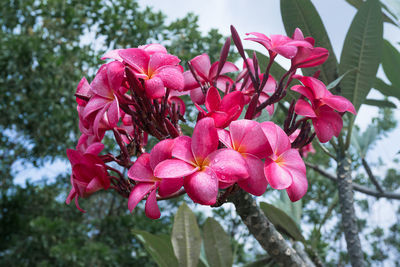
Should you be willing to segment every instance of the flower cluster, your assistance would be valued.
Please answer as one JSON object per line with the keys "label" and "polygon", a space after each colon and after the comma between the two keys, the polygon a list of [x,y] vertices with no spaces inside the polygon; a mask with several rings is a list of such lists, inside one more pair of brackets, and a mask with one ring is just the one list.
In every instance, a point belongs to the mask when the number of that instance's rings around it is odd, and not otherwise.
{"label": "flower cluster", "polygon": [[[77,87],[76,98],[81,136],[75,150],[68,149],[67,154],[72,166],[71,191],[67,198],[67,204],[73,200],[80,211],[78,199],[87,197],[99,190],[113,189],[128,200],[128,208],[131,212],[141,200],[145,200],[145,213],[150,218],[155,219],[161,216],[157,201],[176,197],[186,193],[195,203],[218,206],[224,203],[229,195],[240,189],[257,196],[264,195],[269,184],[273,189],[285,189],[291,201],[297,201],[305,195],[308,185],[305,166],[302,157],[315,152],[311,143],[315,135],[323,143],[340,134],[343,123],[342,114],[347,111],[356,114],[353,105],[345,98],[333,95],[318,78],[296,75],[297,69],[320,66],[330,55],[326,49],[314,46],[314,38],[305,37],[298,28],[291,37],[279,35],[268,36],[253,32],[247,40],[254,41],[264,46],[269,54],[266,71],[260,70],[257,56],[246,57],[239,35],[232,26],[232,38],[244,63],[241,71],[234,63],[227,61],[231,43],[229,37],[222,49],[219,61],[212,63],[206,53],[189,60],[187,72],[180,64],[180,60],[160,44],[150,44],[133,48],[111,50],[101,58],[110,61],[101,66],[91,84],[84,77]],[[282,128],[271,121],[260,121],[262,111],[273,117],[276,104],[280,101],[289,108]],[[185,115],[186,107],[191,101],[199,112],[192,134],[184,135],[181,126],[186,123]],[[269,73],[278,54],[291,60],[291,68],[281,77],[274,77]],[[100,154],[104,149],[102,142],[107,131],[112,134],[118,147],[118,156],[111,153]],[[288,89],[300,94],[297,100],[286,104],[285,94]],[[156,145],[149,150],[148,139],[156,140]],[[128,179],[122,175],[121,168],[128,170]]]}

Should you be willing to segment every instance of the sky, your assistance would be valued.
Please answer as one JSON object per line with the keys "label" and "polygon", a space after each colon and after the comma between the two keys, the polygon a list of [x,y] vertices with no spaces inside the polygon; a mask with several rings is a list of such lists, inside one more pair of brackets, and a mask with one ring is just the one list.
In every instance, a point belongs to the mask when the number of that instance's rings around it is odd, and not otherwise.
{"label": "sky", "polygon": [[[230,25],[234,25],[242,38],[246,32],[260,32],[267,35],[274,34],[286,34],[281,18],[279,0],[201,0],[139,0],[140,7],[152,6],[155,10],[159,10],[166,14],[168,22],[183,17],[189,12],[193,12],[199,16],[199,26],[201,31],[205,33],[212,28],[216,28],[226,36],[230,35]],[[320,1],[312,1],[319,13],[325,25],[337,58],[339,59],[346,33],[357,10],[351,6],[344,0]],[[379,142],[369,154],[368,159],[375,163],[379,157],[390,166],[394,157],[400,149],[400,142],[398,138],[400,134],[400,127],[397,127],[388,137]],[[35,176],[40,177],[44,172],[49,177],[55,176],[58,170],[65,170],[65,163],[56,160],[55,164],[48,163],[41,169],[25,167],[17,176],[16,181],[22,183],[29,177]],[[371,208],[372,223],[384,226],[393,223],[394,217],[393,212],[388,211],[388,203],[384,200],[374,201]],[[378,112],[377,108],[363,105],[359,112],[356,123],[364,131],[374,115]],[[392,44],[400,43],[400,31],[385,22],[384,35]],[[244,41],[245,48],[250,48],[265,52],[262,47],[249,41]],[[382,98],[378,92],[372,91],[368,97],[375,98]],[[400,122],[400,111],[398,108],[395,113],[396,120]],[[377,74],[383,79],[387,81],[381,68]],[[400,108],[400,102],[391,98],[394,103]]]}

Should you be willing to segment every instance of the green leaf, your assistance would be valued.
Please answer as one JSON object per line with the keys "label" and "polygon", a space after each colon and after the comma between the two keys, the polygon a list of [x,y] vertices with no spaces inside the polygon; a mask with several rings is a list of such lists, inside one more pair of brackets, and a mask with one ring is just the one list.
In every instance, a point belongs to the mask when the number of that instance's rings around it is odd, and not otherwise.
{"label": "green leaf", "polygon": [[391,96],[395,97],[400,100],[400,86],[395,86],[386,84],[385,82],[378,78],[376,78],[373,87],[381,93],[386,96]]}
{"label": "green leaf", "polygon": [[364,159],[368,150],[374,142],[378,140],[378,136],[379,132],[376,126],[374,126],[370,125],[361,135],[358,131],[359,130],[355,130],[354,135],[352,135],[352,143],[356,148],[359,152],[360,156]]}
{"label": "green leaf", "polygon": [[328,90],[330,90],[336,87],[345,76],[350,73],[357,70],[355,67],[354,69],[350,70],[347,71],[332,82],[326,86]]}
{"label": "green leaf", "polygon": [[201,239],[200,232],[199,228],[197,224],[195,215],[184,202],[179,208],[175,216],[174,221],[171,239],[174,251],[179,263],[179,266],[186,267],[193,267],[197,266],[200,254],[201,246]]}
{"label": "green leaf", "polygon": [[211,267],[225,267],[223,266],[231,267],[233,263],[233,258],[230,239],[224,230],[216,220],[208,217],[204,225],[203,231],[204,247],[208,262]]}
{"label": "green leaf", "polygon": [[366,99],[364,103],[364,104],[368,105],[375,106],[383,108],[397,108],[397,106],[393,103],[387,100],[368,99],[367,99]]}
{"label": "green leaf", "polygon": [[[364,1],[362,0],[346,0],[349,4],[358,9],[361,7]],[[399,26],[399,24],[393,20],[388,16],[382,12],[383,18],[384,21],[392,24],[396,26]],[[390,13],[386,6],[382,3],[380,3],[386,10]],[[393,13],[392,15],[394,15]]]}
{"label": "green leaf", "polygon": [[387,77],[390,81],[393,86],[400,87],[400,55],[399,51],[386,40],[384,40],[382,59],[382,66],[385,73]]}
{"label": "green leaf", "polygon": [[383,25],[379,2],[376,0],[367,0],[361,7],[355,16],[346,37],[342,51],[339,69],[340,76],[349,70],[356,68],[359,71],[350,73],[343,78],[341,85],[342,95],[351,101],[357,110],[365,100],[373,84],[380,61],[382,48],[382,43]]}
{"label": "green leaf", "polygon": [[[320,79],[326,84],[334,81],[337,76],[337,60],[327,33],[320,16],[310,0],[281,0],[281,8],[282,18],[287,35],[291,36],[296,28],[300,28],[305,36],[310,36],[315,38],[316,46],[323,47],[329,50],[330,55],[328,59],[321,67]],[[319,68],[306,68],[302,70],[305,75],[310,76]]]}
{"label": "green leaf", "polygon": [[146,250],[152,257],[157,264],[162,267],[173,267],[178,265],[178,262],[174,254],[173,248],[170,240],[164,236],[157,236],[152,234],[145,231],[137,230],[132,231],[136,237],[144,246]]}
{"label": "green leaf", "polygon": [[283,211],[280,209],[270,204],[261,201],[260,206],[267,218],[274,224],[278,231],[292,238],[297,241],[305,242],[305,240],[300,230],[297,226],[294,220]]}

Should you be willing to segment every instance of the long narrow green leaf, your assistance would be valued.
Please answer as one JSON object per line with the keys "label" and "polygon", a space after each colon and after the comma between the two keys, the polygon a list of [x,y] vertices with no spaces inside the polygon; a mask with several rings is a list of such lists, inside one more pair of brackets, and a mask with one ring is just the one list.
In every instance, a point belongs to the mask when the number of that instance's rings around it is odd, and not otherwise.
{"label": "long narrow green leaf", "polygon": [[381,58],[382,45],[383,25],[379,2],[376,0],[367,0],[360,8],[353,20],[345,40],[341,56],[339,68],[339,74],[343,74],[347,71],[355,68],[359,71],[348,74],[341,82],[342,95],[351,101],[357,110],[365,100],[373,84]]}
{"label": "long narrow green leaf", "polygon": [[[330,55],[328,59],[321,67],[320,79],[326,84],[334,81],[337,76],[337,60],[327,33],[319,14],[310,0],[281,0],[281,12],[283,21],[287,35],[291,36],[293,33],[296,27],[300,28],[305,36],[310,36],[315,38],[316,46],[324,47],[329,50]],[[305,75],[311,76],[317,69],[315,68],[307,68],[302,70]]]}
{"label": "long narrow green leaf", "polygon": [[382,66],[385,73],[388,79],[389,79],[393,86],[400,87],[400,53],[389,41],[385,40],[384,41],[382,60]]}
{"label": "long narrow green leaf", "polygon": [[[363,2],[363,0],[346,0],[349,4],[358,9],[362,6]],[[393,20],[383,12],[382,11],[383,19],[384,21],[392,24],[398,27],[399,25],[398,23]],[[384,8],[386,6],[381,3],[381,4]]]}
{"label": "long narrow green leaf", "polygon": [[395,86],[386,84],[385,82],[378,78],[377,77],[374,83],[374,88],[386,96],[391,96],[395,97],[400,100],[400,86],[396,87]]}
{"label": "long narrow green leaf", "polygon": [[136,237],[144,246],[146,250],[151,256],[158,265],[162,267],[173,267],[179,265],[174,253],[172,246],[171,241],[163,236],[157,236],[152,234],[145,231],[137,230],[133,230],[133,233]]}
{"label": "long narrow green leaf", "polygon": [[300,230],[293,219],[283,211],[280,209],[270,204],[264,202],[260,202],[260,207],[268,219],[274,224],[278,231],[279,231],[284,234],[289,236],[295,240],[298,241],[305,242],[305,240]]}
{"label": "long narrow green leaf", "polygon": [[230,240],[229,236],[225,232],[224,230],[218,222],[212,218],[208,218],[205,223],[203,229],[204,247],[208,262],[211,267],[231,267],[233,263],[233,258]]}
{"label": "long narrow green leaf", "polygon": [[364,104],[374,106],[380,107],[393,108],[397,108],[397,106],[393,103],[387,100],[368,99],[367,99],[366,99],[364,103]]}
{"label": "long narrow green leaf", "polygon": [[199,228],[197,224],[195,215],[184,202],[179,208],[175,216],[171,239],[174,251],[179,263],[179,266],[184,267],[196,267],[199,259],[201,247],[201,239],[200,232]]}
{"label": "long narrow green leaf", "polygon": [[357,70],[355,67],[354,69],[350,70],[347,71],[336,79],[326,86],[327,89],[330,90],[334,88],[339,85],[339,84],[344,77],[348,74],[354,71],[358,71]]}

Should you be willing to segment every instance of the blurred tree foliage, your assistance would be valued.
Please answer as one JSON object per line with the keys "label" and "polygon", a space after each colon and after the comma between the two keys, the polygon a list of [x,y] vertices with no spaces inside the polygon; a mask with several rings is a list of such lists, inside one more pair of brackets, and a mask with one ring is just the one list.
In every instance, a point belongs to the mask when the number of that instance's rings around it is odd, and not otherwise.
{"label": "blurred tree foliage", "polygon": [[212,60],[217,60],[220,48],[224,41],[223,36],[216,30],[212,30],[205,36],[199,30],[196,16],[191,14],[167,24],[165,15],[150,8],[140,8],[135,0],[102,1],[98,0],[85,1],[69,0],[12,0],[0,2],[0,94],[2,98],[0,104],[0,148],[0,162],[1,184],[7,187],[11,182],[11,167],[14,162],[31,162],[37,165],[57,157],[65,157],[65,150],[75,146],[78,137],[76,105],[73,95],[79,80],[85,75],[89,80],[101,63],[99,57],[108,49],[133,47],[152,42],[161,42],[168,48],[169,52],[182,58],[184,67],[186,61],[201,53],[209,52]]}
{"label": "blurred tree foliage", "polygon": [[[68,177],[61,177],[54,183],[28,183],[23,187],[13,184],[13,167],[17,164],[33,163],[37,167],[47,161],[66,157],[65,149],[75,147],[79,133],[74,92],[79,81],[84,75],[90,80],[95,71],[102,63],[99,58],[108,49],[134,47],[148,43],[157,42],[164,44],[170,52],[181,58],[183,66],[192,58],[201,53],[208,52],[213,61],[218,60],[220,49],[225,39],[216,29],[205,35],[200,32],[197,23],[198,17],[191,14],[166,24],[166,16],[148,7],[142,9],[135,0],[118,0],[114,1],[98,0],[79,1],[75,0],[11,0],[0,2],[0,114],[0,208],[0,265],[21,266],[128,266],[155,266],[139,243],[135,241],[131,232],[133,228],[159,233],[170,232],[170,216],[154,222],[141,215],[142,209],[137,209],[133,215],[128,213],[126,200],[110,192],[101,193],[81,204],[90,212],[84,215],[75,209],[74,205],[66,206],[64,200],[70,188]],[[175,202],[160,205],[172,211]]]}

